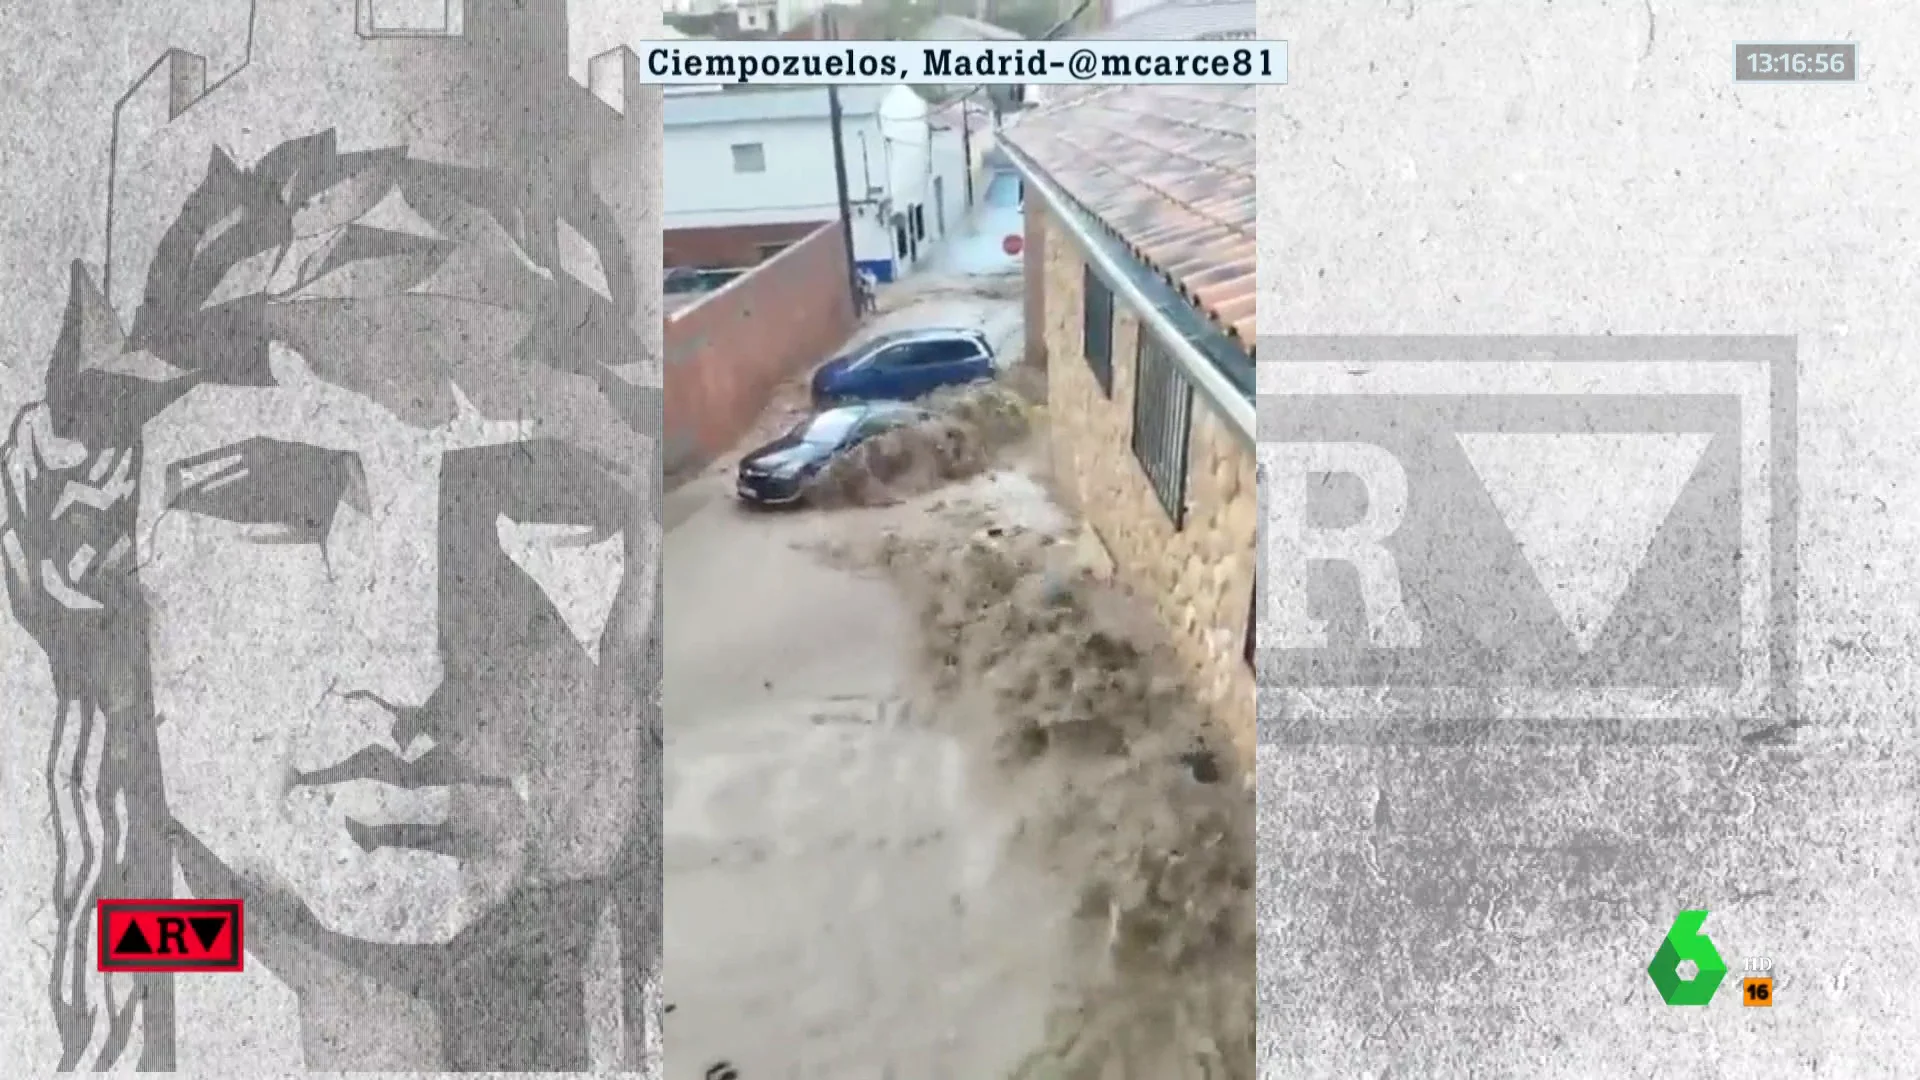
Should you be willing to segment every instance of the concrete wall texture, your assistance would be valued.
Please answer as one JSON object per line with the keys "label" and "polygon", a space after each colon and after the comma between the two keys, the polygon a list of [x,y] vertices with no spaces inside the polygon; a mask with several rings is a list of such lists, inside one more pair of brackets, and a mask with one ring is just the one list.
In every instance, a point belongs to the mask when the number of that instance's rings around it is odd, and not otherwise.
{"label": "concrete wall texture", "polygon": [[1258,492],[1254,453],[1195,391],[1188,454],[1188,509],[1183,529],[1175,530],[1131,448],[1135,365],[1142,326],[1116,298],[1111,401],[1104,395],[1085,361],[1082,309],[1084,261],[1076,247],[1064,235],[1054,234],[1044,246],[1045,335],[1048,345],[1048,403],[1055,474],[1072,489],[1067,494],[1113,558],[1117,581],[1151,602],[1183,663],[1191,685],[1248,763],[1254,755],[1254,674],[1243,658],[1255,569]]}
{"label": "concrete wall texture", "polygon": [[[286,138],[309,134],[317,123],[337,128],[342,152],[403,145],[417,156],[513,175],[545,169],[564,174],[573,162],[637,151],[640,132],[568,75],[566,5],[546,3],[474,6],[460,38],[364,37],[346,4],[274,4],[261,6],[243,77],[227,81],[200,56],[177,51],[127,99],[114,149],[119,161],[103,287],[124,319],[130,318],[160,234],[197,179],[199,166],[216,140],[239,161],[253,161]],[[286,85],[351,85],[358,94],[299,111],[283,107]],[[539,59],[524,62],[519,78],[551,82],[555,92],[524,94],[510,81],[487,77],[488,71],[523,53]],[[619,223],[630,234],[637,230],[638,193],[610,191],[601,196],[626,219]],[[636,169],[595,172],[594,180],[637,186]],[[643,92],[636,79],[627,92],[636,102]],[[558,39],[537,54],[533,44]],[[220,91],[199,97],[209,85]]]}
{"label": "concrete wall texture", "polygon": [[[1870,1],[1480,3],[1431,0],[1385,6],[1262,4],[1262,37],[1287,39],[1300,63],[1293,84],[1261,93],[1261,334],[1790,334],[1799,337],[1800,700],[1809,726],[1793,745],[1260,747],[1261,1067],[1271,1076],[1905,1076],[1920,1049],[1920,1001],[1904,985],[1920,946],[1920,763],[1914,731],[1920,600],[1919,367],[1920,204],[1913,183],[1920,10]],[[1697,906],[1732,973],[1707,1008],[1665,1007],[1644,971],[1679,909]],[[1863,82],[1838,86],[1733,85],[1733,42],[1858,40]],[[1743,957],[1774,958],[1777,1004],[1763,1013],[1737,1003]]]}
{"label": "concrete wall texture", "polygon": [[[404,144],[410,155],[398,172],[326,173],[318,187],[333,197],[338,226],[377,212],[360,197],[393,194],[397,176],[426,203],[440,196],[426,216],[475,226],[474,204],[456,190],[540,208],[557,193],[588,190],[605,206],[588,221],[542,222],[540,213],[524,213],[523,232],[495,250],[555,244],[532,263],[532,277],[549,284],[564,276],[605,298],[607,291],[625,297],[613,310],[634,333],[612,336],[618,351],[599,352],[580,334],[574,358],[596,354],[615,388],[622,382],[658,395],[660,349],[659,90],[638,87],[631,54],[615,55],[616,46],[640,44],[660,27],[658,9],[592,0],[458,0],[452,6],[409,2],[378,4],[389,16],[463,14],[463,36],[372,39],[356,31],[356,16],[375,9],[360,0],[274,0],[272,3],[161,0],[137,5],[91,0],[14,11],[0,24],[0,70],[13,90],[0,147],[0,200],[8,209],[4,243],[0,243],[0,305],[4,305],[9,340],[0,348],[0,413],[10,424],[20,406],[46,393],[50,358],[62,333],[62,309],[85,315],[90,356],[109,356],[153,263],[164,287],[188,276],[169,274],[156,243],[190,192],[221,194],[216,178],[259,167],[261,157],[291,140],[334,130],[340,155]],[[463,1066],[469,1047],[499,1066],[538,1063],[610,1070],[635,1063],[622,1045],[622,1008],[636,996],[622,991],[619,952],[608,953],[605,921],[597,928],[558,905],[529,906],[593,938],[594,965],[571,994],[521,968],[519,992],[461,994],[480,1022],[453,1019],[394,1001],[394,988],[407,984],[398,965],[383,977],[328,984],[328,976],[274,946],[272,904],[248,905],[245,971],[215,979],[178,978],[169,992],[141,977],[148,995],[137,999],[118,986],[104,998],[99,984],[85,987],[94,1011],[75,1025],[79,987],[48,977],[61,927],[90,923],[91,904],[69,889],[78,864],[59,846],[49,795],[82,785],[103,806],[127,791],[76,770],[50,773],[48,747],[60,745],[70,687],[53,676],[61,659],[15,618],[30,596],[13,578],[0,616],[0,836],[8,866],[0,916],[16,932],[0,936],[0,1045],[7,1046],[15,1075],[43,1075],[66,1057],[83,1070],[111,1060],[119,1068],[177,1065],[183,1072],[206,1076],[288,1075],[301,1069],[386,1068],[404,1073]],[[284,709],[266,693],[325,675],[331,663],[360,669],[352,678],[381,678],[374,665],[355,664],[351,650],[378,640],[383,670],[410,672],[424,688],[449,671],[540,672],[518,684],[540,697],[540,735],[499,741],[544,760],[513,771],[537,789],[559,758],[534,748],[571,739],[558,717],[572,691],[553,691],[546,672],[575,672],[574,687],[588,686],[584,671],[634,662],[638,677],[627,686],[658,684],[641,642],[622,628],[596,656],[582,642],[545,641],[569,649],[567,662],[514,666],[512,651],[535,645],[534,622],[510,614],[475,623],[506,628],[488,664],[446,663],[437,667],[432,638],[444,610],[419,602],[422,649],[411,651],[392,632],[407,606],[394,603],[350,633],[319,615],[332,604],[301,588],[299,549],[277,551],[251,579],[272,589],[269,600],[243,600],[231,560],[202,559],[208,578],[191,586],[194,595],[217,606],[218,617],[158,617],[116,641],[115,650],[139,639],[149,649],[193,634],[230,635],[247,648],[192,646],[198,653],[190,681],[171,679],[162,661],[144,665],[115,692],[121,702],[146,694],[154,715],[167,715],[168,739],[194,730],[213,732],[186,768],[158,757],[174,822],[196,821],[192,834],[219,860],[218,846],[234,835],[279,857],[316,842],[321,829],[300,833],[296,813],[246,817],[244,795],[252,784],[226,776],[221,767],[275,776],[298,732],[359,738],[325,704],[341,695],[315,693]],[[282,364],[269,385],[217,386],[217,379],[189,393],[221,396],[199,433],[230,444],[278,441],[303,453],[328,440],[314,431],[332,424],[342,452],[385,461],[380,454],[403,444],[398,415],[432,397],[433,390],[390,395],[383,413],[321,381],[301,382]],[[416,875],[423,862],[388,861],[402,870],[349,879],[351,858],[303,880],[297,893],[275,870],[276,892],[345,941],[354,929],[335,919],[340,910],[383,911],[368,898],[383,894],[395,902],[385,910],[419,910],[418,904],[458,891],[437,871]],[[640,744],[644,724],[628,722],[655,707],[581,709],[578,714],[617,720],[613,735],[598,729],[592,758],[629,775],[633,796],[582,797],[580,819],[557,808],[532,811],[534,821],[600,820],[605,811],[657,822],[658,765],[623,747]],[[387,517],[360,537],[380,549],[367,566],[366,596],[432,579],[442,565],[439,523],[408,531]],[[411,326],[348,334],[337,323],[308,341],[314,355],[366,357],[414,333],[405,361],[370,365],[382,378],[436,352],[430,346],[453,340],[454,319],[424,318]],[[118,845],[93,843],[92,887],[208,895],[206,884],[158,858],[140,860],[152,873],[112,880],[102,855],[131,864],[158,849],[128,836],[153,837],[151,827],[120,832]],[[524,599],[529,579],[562,615],[587,607],[568,599],[572,583],[485,527],[505,557],[496,567],[520,567],[512,588],[474,591],[492,602],[516,593]],[[529,1053],[523,1036],[536,1026],[537,1005],[499,1023],[496,1002],[568,1000],[568,1030],[546,1028],[560,1038]],[[628,534],[639,539],[620,563],[635,570],[629,596],[651,595],[658,539],[647,539],[644,527]],[[141,459],[158,476],[167,426],[195,428],[179,409],[150,421],[140,435]],[[659,1075],[659,1026],[625,1017],[624,1040],[652,1059],[649,1075]],[[433,486],[441,477],[406,495],[370,495],[384,515],[436,506]],[[503,356],[501,333],[460,334],[464,356],[473,358],[476,371]],[[222,725],[220,709],[244,701],[240,708],[270,724],[256,740]],[[139,531],[143,590],[163,587],[151,573],[164,546],[152,528]],[[217,219],[217,228],[257,226],[279,201],[270,196]],[[513,694],[476,694],[465,722],[486,728],[482,714],[498,715]],[[589,401],[587,394],[549,396],[540,422],[574,420],[569,403]],[[657,955],[658,932],[619,933],[626,956]],[[584,824],[566,841],[543,845],[573,859],[590,838],[614,834]],[[636,452],[620,457],[642,481],[655,430],[625,444]],[[204,359],[239,337],[207,333],[177,354]],[[647,626],[653,617],[620,600],[605,626]],[[123,812],[157,825],[152,798],[126,800]],[[394,940],[385,926],[335,956],[366,956],[365,945]],[[572,769],[553,789],[585,794],[597,787]],[[657,890],[620,888],[621,903],[646,900],[657,920]],[[259,633],[246,633],[241,618],[252,610],[278,625]],[[298,424],[255,440],[274,416],[300,415]],[[446,252],[469,254],[485,245],[483,238],[462,235]],[[283,497],[315,494],[307,483],[283,481],[273,489]],[[241,297],[258,297],[264,283],[231,274]],[[476,167],[475,187],[456,183],[449,166]],[[123,761],[127,744],[94,739],[94,747]],[[517,276],[506,290],[517,300],[539,293]],[[252,236],[240,250],[254,255],[279,243]],[[256,896],[238,874],[222,894]],[[71,897],[81,918],[61,920],[56,905]],[[391,277],[381,289],[381,303],[408,287]],[[84,819],[94,804],[85,798],[62,799]],[[617,596],[611,573],[601,574],[599,597]],[[635,852],[658,849],[634,826]],[[407,693],[389,690],[383,702],[418,704]],[[111,284],[112,309],[97,301],[96,286]],[[575,275],[584,265],[596,270],[601,288]],[[303,149],[292,161],[338,161]],[[636,501],[652,497],[646,483],[631,484]],[[309,391],[296,410],[282,411],[284,402]],[[30,521],[10,504],[0,518]],[[589,93],[585,80],[593,69],[599,93]],[[217,171],[215,148],[232,159]],[[211,809],[194,818],[195,797]],[[323,984],[349,987],[336,997]],[[83,274],[70,273],[70,260],[81,263]],[[140,725],[113,727],[117,737]]]}
{"label": "concrete wall texture", "polygon": [[732,447],[749,429],[779,383],[826,357],[852,334],[855,321],[844,283],[849,279],[844,244],[838,225],[830,224],[694,305],[668,315],[666,323],[665,436],[664,465],[669,484],[708,464]]}

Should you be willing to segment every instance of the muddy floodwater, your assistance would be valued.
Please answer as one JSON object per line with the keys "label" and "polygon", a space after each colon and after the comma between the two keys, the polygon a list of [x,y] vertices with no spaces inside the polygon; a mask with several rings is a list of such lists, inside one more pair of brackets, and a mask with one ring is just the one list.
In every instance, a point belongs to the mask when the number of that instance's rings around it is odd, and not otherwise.
{"label": "muddy floodwater", "polygon": [[991,802],[990,779],[979,774],[962,741],[915,714],[912,614],[889,583],[830,565],[806,549],[824,523],[796,515],[749,515],[718,496],[668,536],[666,596],[673,628],[667,638],[666,851],[669,1078],[700,1077],[724,1061],[742,1077],[1000,1077],[1044,1037],[1044,1019],[1071,971],[1065,928],[1071,898],[1037,869],[1008,856],[1014,815]]}
{"label": "muddy floodwater", "polygon": [[[750,514],[715,490],[668,535],[666,889],[669,1076],[768,1077],[1236,1077],[1251,1074],[1250,796],[1180,722],[1179,692],[1128,651],[1125,633],[1088,630],[1093,611],[1055,613],[1072,571],[1046,562],[1065,520],[1024,475],[1002,471],[885,508],[792,514]],[[1048,697],[1075,673],[1088,698]],[[997,687],[992,670],[1025,684]]]}
{"label": "muddy floodwater", "polygon": [[[665,551],[665,1030],[668,1080],[799,1078],[941,1080],[1251,1080],[1253,1055],[1253,795],[1226,745],[1182,688],[1140,603],[1096,581],[1076,554],[1076,524],[1047,494],[1044,410],[1031,407],[1045,380],[1018,364],[1018,290],[935,283],[882,304],[882,325],[979,325],[1004,355],[1000,380],[928,399],[934,420],[875,439],[814,480],[803,510],[757,513],[733,501],[729,458],[668,496]],[[787,427],[804,411],[804,393],[783,387],[746,446]]]}

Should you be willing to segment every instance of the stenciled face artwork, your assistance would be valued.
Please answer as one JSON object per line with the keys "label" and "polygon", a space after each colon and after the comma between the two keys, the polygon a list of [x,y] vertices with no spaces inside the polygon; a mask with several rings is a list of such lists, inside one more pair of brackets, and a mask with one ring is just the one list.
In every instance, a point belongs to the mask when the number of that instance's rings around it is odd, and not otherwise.
{"label": "stenciled face artwork", "polygon": [[328,931],[387,944],[445,944],[519,889],[606,876],[634,822],[643,735],[639,721],[608,697],[620,675],[598,651],[625,574],[648,575],[652,560],[630,544],[643,511],[594,451],[545,434],[527,417],[483,417],[454,385],[455,409],[427,424],[316,374],[294,348],[271,346],[272,386],[199,385],[145,424],[140,447],[139,579],[150,608],[151,675],[166,795],[172,818],[249,889],[301,902]]}

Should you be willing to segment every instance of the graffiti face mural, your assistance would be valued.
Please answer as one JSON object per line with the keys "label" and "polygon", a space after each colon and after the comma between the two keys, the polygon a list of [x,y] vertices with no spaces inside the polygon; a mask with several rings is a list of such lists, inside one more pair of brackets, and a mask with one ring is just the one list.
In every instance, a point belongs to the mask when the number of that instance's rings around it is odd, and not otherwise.
{"label": "graffiti face mural", "polygon": [[[581,991],[596,928],[614,925],[628,1042],[637,1046],[658,984],[658,392],[627,377],[649,348],[637,335],[634,256],[583,168],[535,174],[446,163],[399,144],[347,151],[334,129],[292,137],[243,162],[217,146],[157,243],[131,319],[123,318],[87,268],[77,263],[43,398],[16,416],[4,448],[5,516],[0,541],[12,611],[45,649],[59,700],[46,772],[58,860],[52,891],[59,932],[47,984],[66,1069],[176,1065],[173,976],[97,972],[91,919],[101,897],[244,897],[249,951],[300,998],[310,1067],[357,1068],[370,1062],[315,1055],[312,1030],[347,1028],[391,999],[419,1006],[433,1051],[411,1067],[501,1070],[586,1069],[590,1025]],[[326,991],[359,980],[379,991],[355,997]]]}

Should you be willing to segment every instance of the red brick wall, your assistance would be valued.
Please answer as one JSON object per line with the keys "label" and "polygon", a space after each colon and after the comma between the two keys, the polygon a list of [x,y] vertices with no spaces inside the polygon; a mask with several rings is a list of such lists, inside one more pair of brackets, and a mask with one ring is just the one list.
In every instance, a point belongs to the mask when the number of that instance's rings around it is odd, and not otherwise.
{"label": "red brick wall", "polygon": [[848,271],[844,242],[837,222],[820,226],[798,244],[689,307],[668,314],[665,329],[665,471],[669,487],[728,452],[746,434],[780,383],[825,359],[852,335],[855,321],[847,291]]}
{"label": "red brick wall", "polygon": [[761,245],[795,243],[813,233],[823,222],[788,223],[667,230],[663,237],[665,266],[727,269],[757,265],[762,260]]}

